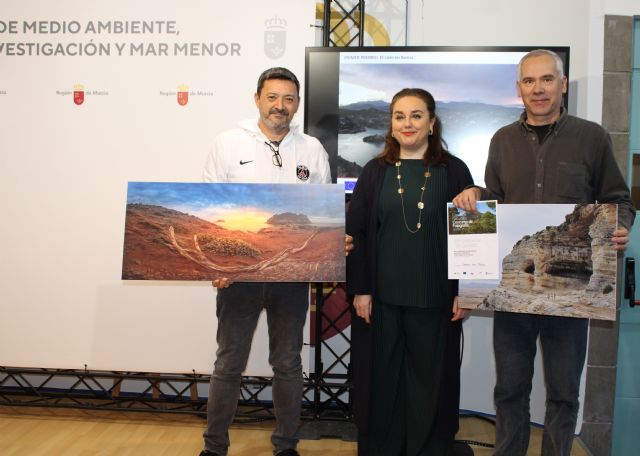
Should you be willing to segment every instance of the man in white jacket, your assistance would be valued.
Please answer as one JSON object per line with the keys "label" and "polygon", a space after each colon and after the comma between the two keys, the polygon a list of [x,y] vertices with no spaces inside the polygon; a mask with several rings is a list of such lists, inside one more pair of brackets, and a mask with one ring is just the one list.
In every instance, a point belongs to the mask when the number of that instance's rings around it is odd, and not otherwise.
{"label": "man in white jacket", "polygon": [[[309,283],[231,283],[228,278],[221,277],[212,282],[217,289],[218,344],[217,355],[210,384],[207,408],[207,428],[204,434],[205,448],[199,456],[226,456],[229,444],[228,429],[234,417],[239,396],[241,376],[246,366],[254,331],[261,311],[266,309],[269,334],[269,361],[273,368],[272,392],[277,426],[271,436],[275,456],[297,456],[297,431],[299,427],[303,385],[301,357],[303,330],[309,303]],[[330,183],[331,179],[327,153],[318,140],[301,132],[291,121],[299,106],[299,81],[291,71],[279,67],[266,70],[260,75],[254,97],[259,113],[259,119],[242,121],[237,128],[221,133],[216,139],[204,167],[203,177],[206,182],[266,183]]]}

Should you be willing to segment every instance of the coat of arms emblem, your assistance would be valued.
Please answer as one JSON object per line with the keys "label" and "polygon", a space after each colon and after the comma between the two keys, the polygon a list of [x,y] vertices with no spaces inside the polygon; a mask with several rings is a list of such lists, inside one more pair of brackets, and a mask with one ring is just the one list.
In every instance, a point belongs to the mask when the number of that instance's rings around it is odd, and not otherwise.
{"label": "coat of arms emblem", "polygon": [[285,28],[287,24],[285,19],[274,16],[274,17],[266,20],[265,23],[266,29],[264,33],[264,50],[266,55],[270,58],[275,59],[279,58],[284,54],[286,47],[286,32]]}

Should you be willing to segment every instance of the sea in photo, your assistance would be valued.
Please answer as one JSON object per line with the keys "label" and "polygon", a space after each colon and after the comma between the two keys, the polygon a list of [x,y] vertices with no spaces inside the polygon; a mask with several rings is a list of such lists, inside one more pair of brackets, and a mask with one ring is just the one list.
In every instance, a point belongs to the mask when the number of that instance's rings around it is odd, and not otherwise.
{"label": "sea in photo", "polygon": [[382,152],[384,146],[384,142],[378,142],[372,143],[364,141],[364,138],[378,135],[383,137],[386,133],[386,130],[378,129],[366,129],[365,131],[357,133],[340,133],[338,136],[338,144],[339,156],[349,162],[354,162],[363,168],[367,162]]}

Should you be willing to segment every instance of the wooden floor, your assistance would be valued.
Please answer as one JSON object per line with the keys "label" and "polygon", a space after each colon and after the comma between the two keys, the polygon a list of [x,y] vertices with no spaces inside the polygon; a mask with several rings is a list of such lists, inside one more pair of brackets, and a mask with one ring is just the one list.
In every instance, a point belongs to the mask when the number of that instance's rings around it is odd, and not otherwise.
{"label": "wooden floor", "polygon": [[[0,455],[5,456],[191,456],[197,456],[202,448],[202,433],[205,422],[200,417],[126,412],[85,411],[81,410],[0,406]],[[234,425],[230,431],[231,445],[229,456],[267,456],[272,454],[269,438],[273,423]],[[298,448],[302,456],[356,456],[356,444],[335,439],[302,440]],[[482,419],[462,417],[459,439],[492,443],[494,438],[494,428],[492,423]],[[533,427],[529,455],[539,455],[541,429]],[[473,446],[475,455],[492,455],[492,449]],[[573,446],[572,456],[587,456],[577,441]]]}

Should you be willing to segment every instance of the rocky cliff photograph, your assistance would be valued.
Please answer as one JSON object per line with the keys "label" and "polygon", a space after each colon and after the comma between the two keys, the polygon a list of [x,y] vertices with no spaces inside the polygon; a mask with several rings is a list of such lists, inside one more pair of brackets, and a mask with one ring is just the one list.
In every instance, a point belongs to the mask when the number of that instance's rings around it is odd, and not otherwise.
{"label": "rocky cliff photograph", "polygon": [[616,298],[617,257],[611,237],[617,223],[617,208],[616,204],[552,205],[514,205],[502,204],[499,208],[499,240],[502,268],[500,281],[460,280],[460,306],[468,308],[607,320],[615,320]]}
{"label": "rocky cliff photograph", "polygon": [[345,280],[344,229],[344,189],[337,185],[256,184],[210,183],[168,183],[130,182],[128,186],[125,225],[122,280],[210,280],[224,277],[243,282],[264,281],[339,282]]}

